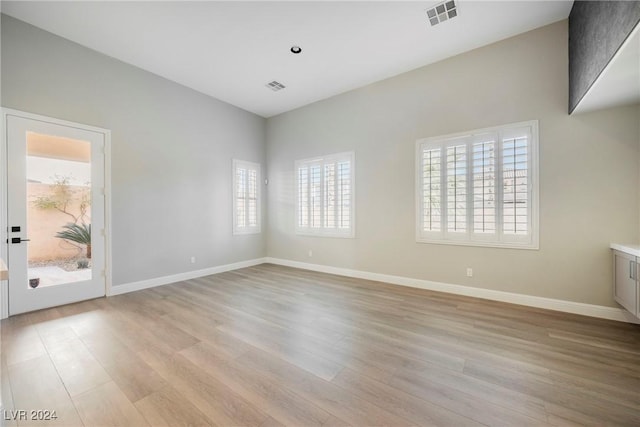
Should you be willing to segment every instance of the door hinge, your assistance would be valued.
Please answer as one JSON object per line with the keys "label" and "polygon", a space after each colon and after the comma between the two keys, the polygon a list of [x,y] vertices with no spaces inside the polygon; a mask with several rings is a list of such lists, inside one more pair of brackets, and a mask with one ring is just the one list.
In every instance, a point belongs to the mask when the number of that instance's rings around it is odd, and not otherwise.
{"label": "door hinge", "polygon": [[106,236],[106,231],[103,227],[100,231],[100,232],[102,236]]}
{"label": "door hinge", "polygon": [[101,275],[102,277],[106,277],[106,273],[105,270],[101,270]]}

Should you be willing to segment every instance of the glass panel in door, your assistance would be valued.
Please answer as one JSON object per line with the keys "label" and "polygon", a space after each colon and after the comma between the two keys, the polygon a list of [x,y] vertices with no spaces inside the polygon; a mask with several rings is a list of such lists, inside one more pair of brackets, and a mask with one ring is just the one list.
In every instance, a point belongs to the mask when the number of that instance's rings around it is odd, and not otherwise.
{"label": "glass panel in door", "polygon": [[29,230],[29,239],[27,243],[28,261],[28,286],[32,288],[54,286],[67,283],[90,280],[92,276],[91,249],[91,146],[89,141],[79,140],[30,132],[26,133],[27,152],[26,162],[27,198],[27,230]]}

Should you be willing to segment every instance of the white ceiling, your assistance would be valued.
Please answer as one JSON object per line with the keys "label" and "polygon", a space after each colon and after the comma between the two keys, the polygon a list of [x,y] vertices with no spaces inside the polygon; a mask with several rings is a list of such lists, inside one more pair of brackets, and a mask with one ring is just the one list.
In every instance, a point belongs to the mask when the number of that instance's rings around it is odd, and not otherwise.
{"label": "white ceiling", "polygon": [[[458,3],[459,17],[431,28],[427,20],[425,10],[440,2],[435,1],[405,2],[337,2],[329,1],[309,2],[295,1],[273,2],[198,2],[176,1],[150,2],[22,2],[2,1],[2,12],[93,49],[262,116],[268,117],[447,58],[452,56],[568,17],[573,1],[495,1],[491,2],[462,0]],[[264,86],[273,79],[283,83],[287,88],[275,93]],[[289,50],[292,45],[300,45],[304,52],[294,56]]]}
{"label": "white ceiling", "polygon": [[584,96],[572,113],[583,113],[618,106],[635,104],[640,102],[640,24],[638,24]]}

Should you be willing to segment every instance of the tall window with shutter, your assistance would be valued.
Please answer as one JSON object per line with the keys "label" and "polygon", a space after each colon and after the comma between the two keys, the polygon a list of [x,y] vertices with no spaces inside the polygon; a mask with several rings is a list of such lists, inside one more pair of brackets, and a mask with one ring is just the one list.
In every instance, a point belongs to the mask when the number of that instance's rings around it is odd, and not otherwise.
{"label": "tall window with shutter", "polygon": [[354,152],[350,152],[310,159],[295,161],[295,173],[296,181],[295,186],[297,194],[296,203],[296,230],[297,234],[318,235],[332,237],[353,237],[355,212],[354,207]]}
{"label": "tall window with shutter", "polygon": [[483,246],[525,248],[530,249],[538,247],[538,121],[530,121],[457,134],[419,140],[416,145],[416,238],[418,242]]}
{"label": "tall window with shutter", "polygon": [[238,160],[234,159],[232,163],[233,177],[233,234],[249,234],[260,233],[260,165],[256,163]]}

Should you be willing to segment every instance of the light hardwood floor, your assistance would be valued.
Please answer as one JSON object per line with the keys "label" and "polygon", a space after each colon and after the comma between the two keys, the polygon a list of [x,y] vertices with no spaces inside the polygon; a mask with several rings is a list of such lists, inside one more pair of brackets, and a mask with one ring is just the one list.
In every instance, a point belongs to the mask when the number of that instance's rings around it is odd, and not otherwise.
{"label": "light hardwood floor", "polygon": [[99,299],[13,317],[2,322],[2,398],[8,419],[12,409],[56,410],[56,422],[18,421],[17,425],[120,426],[330,426],[423,426],[640,425],[640,326],[329,275],[267,264],[105,299]]}

